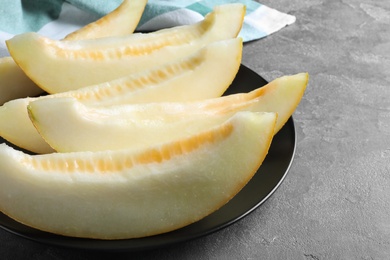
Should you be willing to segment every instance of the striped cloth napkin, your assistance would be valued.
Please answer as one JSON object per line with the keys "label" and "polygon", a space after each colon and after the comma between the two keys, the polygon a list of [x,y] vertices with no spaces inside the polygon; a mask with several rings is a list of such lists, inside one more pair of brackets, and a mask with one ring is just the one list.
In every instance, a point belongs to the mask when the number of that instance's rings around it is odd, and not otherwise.
{"label": "striped cloth napkin", "polygon": [[[69,33],[101,17],[115,9],[123,0],[112,0],[110,1],[102,0],[31,0],[27,1],[19,0],[1,0],[0,13],[0,57],[10,56],[6,48],[5,41],[17,34],[25,32],[34,31],[51,38],[56,39],[60,39],[64,37]],[[201,1],[191,0],[149,0],[136,31],[150,31],[173,26],[194,23],[203,19],[204,15],[210,12],[214,6],[228,3],[239,2],[245,4],[247,9],[243,27],[240,34],[244,41],[257,40],[273,33],[295,22],[295,17],[291,15],[283,13],[252,0],[243,0],[239,1],[227,0],[205,0]]]}

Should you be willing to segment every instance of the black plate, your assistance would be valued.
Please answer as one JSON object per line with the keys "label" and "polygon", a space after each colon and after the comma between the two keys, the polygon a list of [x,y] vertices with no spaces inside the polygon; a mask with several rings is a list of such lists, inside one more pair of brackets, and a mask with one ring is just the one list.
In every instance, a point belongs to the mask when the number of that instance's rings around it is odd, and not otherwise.
{"label": "black plate", "polygon": [[[143,250],[166,246],[186,241],[204,236],[221,229],[239,220],[251,212],[259,206],[273,193],[283,180],[288,171],[294,156],[296,144],[295,141],[296,137],[293,119],[291,117],[286,124],[274,138],[268,154],[262,165],[250,182],[227,204],[216,212],[201,220],[188,226],[175,231],[150,237],[136,239],[114,240],[113,241],[75,238],[62,236],[40,231],[21,224],[0,213],[0,227],[12,233],[31,240],[47,244],[52,245],[70,248],[103,250],[120,251],[134,251]],[[242,64],[235,80],[229,88],[226,94],[241,92],[247,92],[264,85],[268,82],[257,74]],[[5,141],[0,138],[0,143]]]}

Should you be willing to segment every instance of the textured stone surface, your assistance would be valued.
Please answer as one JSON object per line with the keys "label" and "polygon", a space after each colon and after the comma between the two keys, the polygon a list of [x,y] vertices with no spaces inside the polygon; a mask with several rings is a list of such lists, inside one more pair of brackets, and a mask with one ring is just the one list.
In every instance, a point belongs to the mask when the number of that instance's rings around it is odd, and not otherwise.
{"label": "textured stone surface", "polygon": [[[140,253],[122,253],[114,256],[129,259],[209,259],[300,259],[304,260],[335,259],[389,259],[390,253],[390,2],[386,0],[276,0],[263,0],[263,4],[297,16],[296,23],[267,38],[245,44],[242,62],[268,80],[284,75],[307,71],[311,77],[306,94],[294,116],[298,137],[296,157],[287,177],[275,194],[263,205],[247,217],[227,228],[206,237],[172,247]],[[99,259],[113,254],[73,251],[37,244],[0,230],[0,259]]]}

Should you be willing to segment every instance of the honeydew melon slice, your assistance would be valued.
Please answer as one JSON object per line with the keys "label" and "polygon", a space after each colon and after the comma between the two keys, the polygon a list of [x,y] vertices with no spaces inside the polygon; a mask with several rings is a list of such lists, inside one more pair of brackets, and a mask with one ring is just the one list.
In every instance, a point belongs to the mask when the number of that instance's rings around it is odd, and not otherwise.
{"label": "honeydew melon slice", "polygon": [[92,107],[84,105],[73,98],[58,98],[42,99],[31,102],[28,107],[31,121],[45,141],[58,152],[89,151],[124,149],[129,142],[135,148],[147,147],[157,142],[169,141],[179,137],[186,136],[203,127],[219,123],[236,113],[242,111],[265,112],[274,112],[278,114],[278,118],[275,128],[275,132],[279,131],[292,114],[302,98],[307,82],[307,74],[301,74],[281,78],[260,89],[248,94],[241,94],[195,102],[153,103],[134,105],[119,105],[108,107]]}
{"label": "honeydew melon slice", "polygon": [[221,40],[235,38],[241,29],[245,12],[245,5],[236,3],[218,6],[199,23],[160,30],[152,33],[135,33],[128,36],[76,41],[57,41],[46,38],[35,33],[27,33],[16,36],[6,42],[10,53],[16,62],[34,82],[49,93],[58,93],[108,81],[157,66],[161,65],[174,59],[178,59],[196,51],[208,43]]}
{"label": "honeydew melon slice", "polygon": [[131,34],[134,32],[140,20],[148,0],[124,0],[116,9],[96,21],[89,24],[67,35],[64,39],[67,40],[74,40],[93,39],[106,37],[119,36]]}
{"label": "honeydew melon slice", "polygon": [[210,43],[195,53],[185,57],[148,70],[96,85],[86,87],[71,91],[50,95],[46,97],[57,97],[61,96],[74,97],[86,104],[90,104],[96,106],[104,106],[122,104],[130,104],[139,103],[176,101],[192,101],[218,97],[222,95],[233,81],[239,69],[241,61],[243,44],[241,38],[234,38],[232,39]]}
{"label": "honeydew melon slice", "polygon": [[140,106],[124,105],[106,108],[92,108],[84,105],[73,98],[56,98],[54,99],[46,99],[35,102],[31,102],[28,108],[31,120],[45,141],[58,152],[92,151],[113,150],[125,149],[131,144],[132,149],[141,149],[152,146],[154,143],[167,142],[190,135],[206,127],[210,127],[224,121],[236,111],[244,110],[239,108],[226,111],[214,111],[196,110],[200,104],[165,103],[161,105],[158,104],[159,110],[154,105],[145,105],[142,111]]}
{"label": "honeydew melon slice", "polygon": [[44,92],[43,90],[36,85],[33,81],[25,75],[25,74],[14,61],[11,57],[4,57],[0,59],[0,105],[1,105],[10,100],[17,98],[25,97],[30,96],[36,96]]}
{"label": "honeydew melon slice", "polygon": [[[98,20],[89,24],[70,34],[65,37],[66,40],[73,40],[90,39],[106,37],[119,36],[133,33],[142,15],[147,1],[145,0],[124,0],[122,4],[117,9]],[[43,90],[32,81],[14,61],[12,57],[4,57],[0,59],[0,105],[1,105],[8,101],[13,99],[39,95],[43,93]]]}
{"label": "honeydew melon slice", "polygon": [[74,97],[84,103],[96,106],[103,106],[116,104],[167,101],[184,101],[205,99],[220,96],[232,82],[239,68],[242,51],[242,39],[235,38],[228,40],[209,44],[193,55],[187,57],[151,70],[109,82],[72,91],[49,95],[36,98],[28,98],[9,101],[0,107],[0,134],[3,138],[20,147],[36,153],[46,153],[53,152],[52,148],[47,144],[37,132],[30,120],[27,113],[27,104],[33,100],[60,97]]}
{"label": "honeydew melon slice", "polygon": [[[218,98],[196,102],[191,105],[185,105],[190,109],[185,109],[185,112],[190,114],[200,112],[216,113],[219,111],[239,109],[243,109],[252,102],[254,103],[251,107],[252,111],[278,112],[278,118],[276,131],[279,131],[297,107],[305,91],[308,81],[308,73],[301,73],[295,75],[285,76],[274,80],[265,86],[248,93],[235,94]],[[42,137],[31,122],[27,113],[28,103],[38,99],[28,98],[10,101],[0,107],[0,134],[3,138],[16,145],[27,150],[37,153],[49,153],[55,151]],[[49,137],[49,133],[57,132],[55,125],[59,123],[58,118],[59,115],[53,115],[52,120],[38,114],[43,112],[32,112],[36,127],[40,129],[41,134],[45,136],[46,140],[59,150],[65,151],[65,146],[60,143],[59,139],[63,132],[59,130],[59,136]],[[155,103],[153,104],[132,105],[133,116],[146,118],[157,115],[163,117],[161,112],[169,108],[163,103]],[[178,111],[171,110],[170,114],[179,112],[179,108]],[[88,105],[100,104],[97,102]],[[41,96],[38,100],[45,99]],[[35,122],[39,118],[40,123]]]}
{"label": "honeydew melon slice", "polygon": [[211,129],[205,130],[186,138],[153,146],[144,150],[131,150],[69,153],[58,153],[43,155],[29,155],[13,149],[5,144],[0,144],[0,211],[23,224],[42,230],[67,236],[103,239],[119,239],[149,236],[171,231],[195,222],[214,212],[225,204],[241,190],[252,177],[263,161],[268,151],[271,142],[276,117],[274,113],[263,113],[241,112],[222,124]]}
{"label": "honeydew melon slice", "polygon": [[45,142],[39,134],[30,120],[26,109],[29,102],[29,100],[34,100],[34,98],[24,98],[22,99],[16,99],[5,103],[4,105],[0,106],[0,133],[1,137],[14,145],[26,150],[36,153],[50,153],[55,151]]}

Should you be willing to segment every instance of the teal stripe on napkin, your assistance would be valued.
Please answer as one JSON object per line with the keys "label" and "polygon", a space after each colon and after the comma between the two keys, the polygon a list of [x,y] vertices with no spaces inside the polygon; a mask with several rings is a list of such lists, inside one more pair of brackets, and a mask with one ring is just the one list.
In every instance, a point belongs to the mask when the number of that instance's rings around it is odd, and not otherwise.
{"label": "teal stripe on napkin", "polygon": [[[67,2],[75,6],[84,11],[92,13],[97,15],[101,17],[108,13],[112,11],[122,3],[122,0],[108,0],[110,1],[104,0],[65,0],[62,2]],[[31,1],[33,0],[28,0]]]}
{"label": "teal stripe on napkin", "polygon": [[60,13],[63,1],[61,0],[32,0],[28,1],[12,0],[1,0],[0,13],[0,30],[8,33],[15,34],[27,31],[37,31],[43,26],[49,22],[58,18]]}

